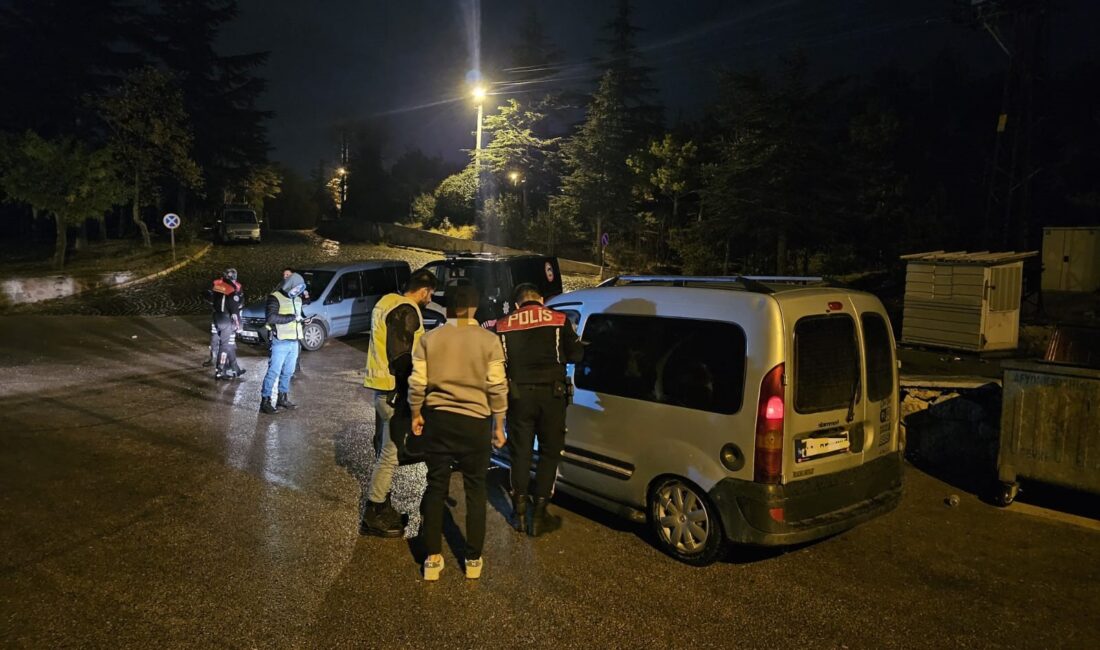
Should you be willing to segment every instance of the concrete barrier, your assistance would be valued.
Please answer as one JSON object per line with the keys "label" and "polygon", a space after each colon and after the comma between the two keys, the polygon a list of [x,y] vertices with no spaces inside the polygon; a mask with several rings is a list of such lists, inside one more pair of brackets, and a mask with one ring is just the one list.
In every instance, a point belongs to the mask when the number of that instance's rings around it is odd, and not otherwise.
{"label": "concrete barrier", "polygon": [[[341,241],[363,241],[452,253],[490,253],[504,255],[538,254],[530,251],[495,245],[480,241],[461,239],[437,233],[394,224],[348,220],[325,222],[318,226],[317,232],[324,237]],[[559,265],[563,274],[599,275],[600,265],[559,258]]]}
{"label": "concrete barrier", "polygon": [[211,248],[212,244],[208,244],[195,254],[165,269],[143,276],[138,276],[132,271],[105,272],[88,276],[51,275],[47,276],[23,278],[8,278],[0,282],[0,291],[6,304],[13,305],[26,304],[61,298],[97,290],[123,288],[143,283],[165,275],[181,268],[207,254]]}

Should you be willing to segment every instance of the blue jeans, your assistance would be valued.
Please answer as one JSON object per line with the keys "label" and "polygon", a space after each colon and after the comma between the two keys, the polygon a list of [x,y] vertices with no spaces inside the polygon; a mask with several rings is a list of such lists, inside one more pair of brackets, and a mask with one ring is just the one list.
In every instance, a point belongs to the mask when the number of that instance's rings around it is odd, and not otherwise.
{"label": "blue jeans", "polygon": [[292,376],[295,370],[299,353],[299,340],[285,340],[273,339],[270,354],[268,367],[262,385],[261,397],[270,398],[277,378],[279,383],[278,387],[279,393],[288,393]]}

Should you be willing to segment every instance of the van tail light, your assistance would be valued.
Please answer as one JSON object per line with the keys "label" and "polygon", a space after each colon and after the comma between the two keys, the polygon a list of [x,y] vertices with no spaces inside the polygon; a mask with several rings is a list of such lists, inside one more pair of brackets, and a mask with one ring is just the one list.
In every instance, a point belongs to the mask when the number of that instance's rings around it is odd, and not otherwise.
{"label": "van tail light", "polygon": [[762,382],[759,400],[755,440],[754,471],[754,481],[759,483],[776,484],[780,482],[782,470],[784,417],[784,393],[783,384],[784,364],[780,363],[766,374]]}

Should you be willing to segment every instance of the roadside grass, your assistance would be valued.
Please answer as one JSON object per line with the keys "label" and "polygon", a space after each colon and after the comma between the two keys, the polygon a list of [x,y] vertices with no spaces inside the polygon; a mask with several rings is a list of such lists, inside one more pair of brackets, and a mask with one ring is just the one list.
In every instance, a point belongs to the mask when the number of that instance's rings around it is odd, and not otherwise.
{"label": "roadside grass", "polygon": [[[78,277],[96,276],[105,273],[128,271],[138,277],[159,271],[172,265],[171,246],[169,242],[154,241],[151,248],[144,248],[138,240],[109,240],[105,242],[91,242],[80,250],[70,251],[63,269],[55,269],[52,258],[53,246],[29,246],[6,245],[0,248],[0,279],[41,277],[58,275]],[[202,240],[176,246],[176,260],[180,261],[200,251],[208,243]]]}

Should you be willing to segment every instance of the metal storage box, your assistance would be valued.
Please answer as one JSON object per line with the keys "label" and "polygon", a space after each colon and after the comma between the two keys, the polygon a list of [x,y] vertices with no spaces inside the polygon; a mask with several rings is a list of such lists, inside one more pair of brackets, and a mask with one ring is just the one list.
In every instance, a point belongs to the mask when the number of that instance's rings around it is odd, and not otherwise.
{"label": "metal storage box", "polygon": [[1014,361],[1001,364],[1004,370],[1002,415],[998,464],[998,476],[1003,486],[1000,501],[1007,505],[1016,496],[1016,480],[1021,477],[1100,494],[1100,370],[1039,362]]}
{"label": "metal storage box", "polygon": [[1020,308],[1024,259],[1035,256],[1037,252],[972,253],[936,251],[902,256],[907,265],[902,338],[903,343],[979,352],[1015,349],[1018,345]]}
{"label": "metal storage box", "polygon": [[1090,292],[1100,290],[1100,228],[1095,227],[1067,228],[1049,227],[1043,229],[1042,272],[1041,289],[1045,291]]}

